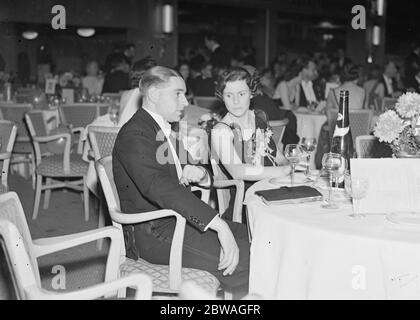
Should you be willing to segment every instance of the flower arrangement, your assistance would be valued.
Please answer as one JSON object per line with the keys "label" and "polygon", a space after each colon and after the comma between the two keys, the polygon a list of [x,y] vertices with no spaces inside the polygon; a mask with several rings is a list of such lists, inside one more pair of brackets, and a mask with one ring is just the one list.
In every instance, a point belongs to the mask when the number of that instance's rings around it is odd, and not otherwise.
{"label": "flower arrangement", "polygon": [[416,128],[420,115],[420,94],[410,92],[402,95],[398,100],[395,106],[394,110],[389,110],[380,115],[379,119],[374,129],[374,135],[379,138],[379,142],[384,142],[389,144],[392,150],[395,155],[420,155],[420,139],[419,134]]}
{"label": "flower arrangement", "polygon": [[248,146],[248,154],[252,161],[252,164],[256,166],[264,164],[262,162],[265,156],[272,162],[273,166],[276,166],[275,156],[272,155],[273,149],[269,145],[271,138],[273,134],[271,128],[264,129],[257,128],[253,134],[251,138],[251,142]]}
{"label": "flower arrangement", "polygon": [[75,89],[80,87],[81,85],[81,80],[79,77],[75,76],[74,76],[72,72],[65,72],[59,77],[58,84],[59,84],[61,88],[73,88]]}

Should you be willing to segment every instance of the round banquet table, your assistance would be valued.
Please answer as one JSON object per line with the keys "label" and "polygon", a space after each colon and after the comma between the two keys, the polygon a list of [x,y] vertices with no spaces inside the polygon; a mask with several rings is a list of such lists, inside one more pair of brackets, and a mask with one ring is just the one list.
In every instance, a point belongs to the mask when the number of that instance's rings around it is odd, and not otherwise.
{"label": "round banquet table", "polygon": [[[315,138],[318,140],[319,136],[322,126],[327,120],[326,115],[318,113],[312,112],[302,112],[296,111],[294,113],[297,119],[297,135],[302,139],[303,137],[310,138]],[[315,170],[315,158],[316,150],[311,154],[310,167]]]}
{"label": "round banquet table", "polygon": [[321,208],[322,201],[295,204],[267,205],[253,192],[280,187],[271,183],[268,179],[257,182],[247,191],[245,200],[252,239],[250,257],[250,275],[249,292],[261,295],[266,299],[420,299],[420,227],[392,223],[383,215],[370,215],[362,219],[354,219],[348,216],[352,211],[350,200],[341,197],[340,209],[330,210]]}

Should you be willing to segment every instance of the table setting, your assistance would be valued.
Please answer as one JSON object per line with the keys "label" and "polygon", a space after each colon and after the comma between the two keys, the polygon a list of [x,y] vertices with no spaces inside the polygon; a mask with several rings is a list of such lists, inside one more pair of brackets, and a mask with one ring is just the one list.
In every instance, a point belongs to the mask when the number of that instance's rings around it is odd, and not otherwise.
{"label": "table setting", "polygon": [[[375,162],[369,166],[351,161],[352,174],[340,169],[342,165],[333,154],[328,154],[324,157],[322,170],[310,170],[308,175],[305,171],[295,173],[293,184],[291,176],[280,178],[275,177],[259,181],[249,188],[245,196],[245,200],[251,237],[250,292],[261,295],[267,299],[420,299],[420,293],[420,211],[394,208],[384,212],[370,211],[367,203],[370,197],[375,196],[378,181],[357,167],[374,167],[382,167]],[[285,194],[283,190],[291,193],[294,187],[293,201],[268,201],[260,195],[270,193],[279,197]],[[308,196],[308,190],[318,191],[322,196],[312,198]],[[345,188],[336,188],[337,180],[345,181]]]}

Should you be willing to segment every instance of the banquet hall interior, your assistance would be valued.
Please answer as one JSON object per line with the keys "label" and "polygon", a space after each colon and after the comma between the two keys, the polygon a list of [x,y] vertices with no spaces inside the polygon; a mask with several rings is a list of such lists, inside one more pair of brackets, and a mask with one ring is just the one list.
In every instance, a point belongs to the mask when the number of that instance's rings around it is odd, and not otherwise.
{"label": "banquet hall interior", "polygon": [[[103,298],[154,299],[299,299],[420,299],[420,196],[420,25],[417,14],[420,6],[416,0],[118,0],[0,0],[0,299],[92,299]],[[210,270],[186,264],[184,229],[197,222],[186,213],[176,212],[177,228],[165,259],[129,258],[127,226],[133,227],[152,208],[177,210],[154,201],[138,214],[123,213],[128,199],[114,183],[116,168],[110,161],[117,153],[114,144],[122,140],[120,129],[132,123],[142,107],[132,99],[147,99],[140,87],[144,75],[158,66],[174,69],[185,86],[185,98],[188,104],[182,112],[180,125],[171,125],[191,157],[211,180],[211,188],[191,187],[191,191],[223,219],[242,224],[247,233],[249,251],[239,251],[248,258],[247,289],[238,292],[228,287]],[[263,174],[258,178],[241,175],[218,153],[221,162],[213,162],[212,148],[226,150],[209,138],[217,124],[233,117],[227,101],[229,81],[246,83],[251,93],[247,107],[255,119],[251,140],[254,169],[270,165],[292,171],[284,176]],[[264,118],[262,154],[257,154],[259,114]],[[266,156],[274,149],[263,140],[274,141],[277,158]],[[231,71],[246,74],[243,78],[227,78]],[[288,199],[268,191],[288,191]],[[233,124],[226,123],[233,140]],[[149,170],[139,163],[136,171]],[[245,130],[240,138],[247,141]]]}

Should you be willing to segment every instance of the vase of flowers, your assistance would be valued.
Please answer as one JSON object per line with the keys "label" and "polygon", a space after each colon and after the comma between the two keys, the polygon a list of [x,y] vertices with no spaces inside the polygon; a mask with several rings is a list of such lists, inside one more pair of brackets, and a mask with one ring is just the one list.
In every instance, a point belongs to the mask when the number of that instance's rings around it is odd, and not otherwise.
{"label": "vase of flowers", "polygon": [[417,126],[420,115],[420,94],[410,92],[402,95],[398,100],[394,108],[380,115],[379,119],[374,129],[374,135],[379,138],[379,141],[387,143],[391,148],[395,157],[420,158],[420,132]]}

